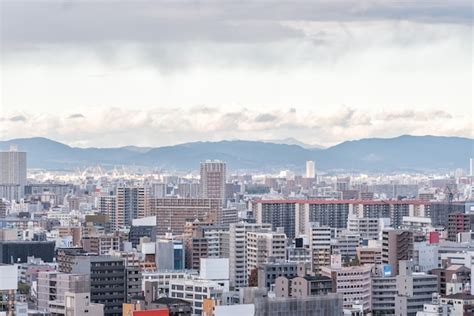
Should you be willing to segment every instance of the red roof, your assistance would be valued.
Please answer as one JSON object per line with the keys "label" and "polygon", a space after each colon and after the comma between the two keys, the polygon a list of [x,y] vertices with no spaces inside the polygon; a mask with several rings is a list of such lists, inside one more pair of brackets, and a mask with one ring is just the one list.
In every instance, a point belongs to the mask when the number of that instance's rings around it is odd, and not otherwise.
{"label": "red roof", "polygon": [[425,205],[430,205],[430,201],[418,200],[321,200],[323,199],[317,200],[290,200],[257,200],[256,203],[269,204],[329,204],[364,204],[368,205],[387,204],[393,205],[402,204]]}

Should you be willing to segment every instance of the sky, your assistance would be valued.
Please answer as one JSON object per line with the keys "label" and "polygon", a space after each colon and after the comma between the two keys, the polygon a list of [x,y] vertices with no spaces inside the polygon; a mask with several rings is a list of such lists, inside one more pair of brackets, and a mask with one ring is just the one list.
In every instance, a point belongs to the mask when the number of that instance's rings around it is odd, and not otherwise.
{"label": "sky", "polygon": [[98,1],[89,0],[44,1],[0,0],[0,140],[41,135],[75,146],[113,147],[126,145],[161,146],[193,141],[217,141],[225,139],[274,140],[293,138],[306,143],[329,146],[348,140],[372,137],[394,137],[405,134],[474,137],[472,1],[468,0],[418,0],[414,1],[372,0],[256,1]]}

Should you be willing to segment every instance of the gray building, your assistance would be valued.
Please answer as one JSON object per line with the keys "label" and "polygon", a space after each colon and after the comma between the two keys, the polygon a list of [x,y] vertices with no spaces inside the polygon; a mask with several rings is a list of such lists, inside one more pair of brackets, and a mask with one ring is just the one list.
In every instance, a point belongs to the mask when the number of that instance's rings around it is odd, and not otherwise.
{"label": "gray building", "polygon": [[27,157],[26,152],[18,152],[14,146],[12,146],[9,151],[0,152],[0,184],[1,188],[0,193],[0,198],[5,198],[9,200],[19,200],[23,198],[26,184],[27,172]]}
{"label": "gray building", "polygon": [[418,311],[423,311],[423,304],[432,302],[433,293],[437,292],[438,288],[438,279],[436,275],[430,275],[422,273],[413,273],[413,262],[409,261],[400,261],[399,266],[399,273],[396,277],[397,295],[395,301],[395,315],[408,316],[416,316]]}
{"label": "gray building", "polygon": [[122,258],[110,256],[100,256],[87,254],[79,249],[70,248],[68,249],[59,249],[57,259],[60,272],[87,274],[90,276],[91,302],[104,305],[104,315],[117,316],[122,316],[122,303],[126,301],[126,276],[124,262]]}
{"label": "gray building", "polygon": [[263,287],[269,289],[274,284],[277,277],[285,277],[289,278],[294,277],[298,275],[298,264],[295,262],[268,262],[258,266],[258,287]]}
{"label": "gray building", "polygon": [[373,276],[371,282],[372,280],[372,312],[374,316],[395,315],[395,302],[397,295],[397,286],[396,277],[386,276],[388,277],[381,277]]}
{"label": "gray building", "polygon": [[255,316],[286,316],[290,315],[299,316],[311,316],[315,315],[334,316],[343,316],[343,299],[341,295],[332,293],[327,295],[304,297],[306,298],[270,298],[266,297],[262,298],[256,298],[254,303],[255,305]]}

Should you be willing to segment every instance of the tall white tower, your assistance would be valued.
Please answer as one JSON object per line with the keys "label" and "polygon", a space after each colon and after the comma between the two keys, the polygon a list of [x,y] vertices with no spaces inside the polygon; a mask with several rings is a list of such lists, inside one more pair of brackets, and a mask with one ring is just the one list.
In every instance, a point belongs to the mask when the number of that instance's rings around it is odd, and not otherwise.
{"label": "tall white tower", "polygon": [[316,175],[315,170],[315,162],[313,161],[307,161],[306,164],[306,178],[315,178]]}
{"label": "tall white tower", "polygon": [[469,174],[470,176],[474,176],[474,158],[470,158],[470,167]]}

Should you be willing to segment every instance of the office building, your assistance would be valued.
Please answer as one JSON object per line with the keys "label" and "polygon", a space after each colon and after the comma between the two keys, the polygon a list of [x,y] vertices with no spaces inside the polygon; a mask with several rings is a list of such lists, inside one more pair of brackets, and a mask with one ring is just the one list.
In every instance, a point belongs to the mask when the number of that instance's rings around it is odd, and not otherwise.
{"label": "office building", "polygon": [[326,276],[321,276],[302,275],[298,276],[290,277],[281,276],[276,278],[275,283],[275,293],[276,297],[297,297],[302,298],[310,296],[325,295],[329,293],[333,292],[332,279]]}
{"label": "office building", "polygon": [[115,226],[117,223],[116,215],[117,203],[117,197],[112,195],[109,195],[105,196],[101,196],[97,197],[97,208],[100,214],[103,215],[107,216],[108,220]]}
{"label": "office building", "polygon": [[12,146],[9,151],[4,151],[0,152],[0,185],[5,189],[0,191],[0,193],[4,193],[0,197],[9,200],[19,200],[24,197],[27,174],[27,156],[26,152],[21,152],[17,151],[16,147]]}
{"label": "office building", "polygon": [[239,223],[230,224],[229,231],[229,248],[230,284],[236,288],[246,287],[248,282],[247,251],[248,250],[247,243],[248,242],[247,233],[260,231],[267,232],[271,232],[271,224],[261,224]]}
{"label": "office building", "polygon": [[201,197],[208,199],[218,199],[224,202],[225,196],[226,172],[226,164],[221,161],[212,161],[208,160],[201,163],[200,168],[200,177]]}
{"label": "office building", "polygon": [[384,276],[378,276],[374,275],[371,280],[372,282],[372,305],[371,309],[373,316],[395,315],[395,301],[398,293],[397,290],[397,284],[396,277]]}
{"label": "office building", "polygon": [[55,255],[55,241],[0,241],[0,263],[10,264],[15,263],[26,263],[28,258],[29,257],[33,256],[36,258],[41,258],[45,262],[52,262]]}
{"label": "office building", "polygon": [[391,275],[395,277],[398,273],[398,267],[399,261],[404,260],[409,260],[413,259],[413,253],[414,243],[413,232],[405,230],[395,229],[391,229],[389,228],[382,231],[382,263],[385,264],[390,265],[391,269]]}
{"label": "office building", "polygon": [[331,257],[331,228],[327,226],[320,226],[319,223],[309,223],[309,226],[307,234],[312,255],[312,261],[313,271],[318,274],[321,273],[321,269],[322,267],[330,265]]}
{"label": "office building", "polygon": [[448,223],[447,227],[448,233],[448,240],[453,241],[457,241],[457,237],[458,233],[467,232],[471,230],[471,219],[474,215],[459,212],[455,212],[448,215]]}
{"label": "office building", "polygon": [[82,274],[86,274],[90,276],[90,282],[91,294],[90,299],[92,303],[104,304],[104,315],[117,316],[122,315],[122,303],[126,301],[126,275],[125,271],[124,260],[118,257],[90,255],[84,252],[79,248],[71,248],[67,249],[59,249],[57,259],[59,272]]}
{"label": "office building", "polygon": [[370,311],[371,307],[371,298],[372,294],[371,289],[371,274],[372,266],[368,265],[347,267],[342,267],[338,264],[330,266],[325,266],[321,268],[321,274],[332,279],[333,291],[339,294],[342,294],[344,301],[344,308],[351,308],[353,304],[361,304],[363,307],[364,313]]}
{"label": "office building", "polygon": [[183,235],[186,222],[192,222],[196,220],[207,223],[220,223],[222,214],[222,204],[219,199],[195,198],[162,198],[158,199],[150,199],[150,216],[156,216],[156,228],[158,236],[163,236],[167,233],[171,233],[174,235]]}
{"label": "office building", "polygon": [[114,225],[115,229],[126,227],[131,227],[133,219],[141,218],[147,216],[149,211],[148,208],[148,202],[149,196],[148,189],[144,187],[118,187],[116,191],[116,208]]}
{"label": "office building", "polygon": [[413,272],[413,262],[403,260],[399,262],[399,273],[396,277],[397,289],[397,296],[395,302],[395,314],[400,315],[415,316],[418,311],[422,311],[424,303],[430,303],[432,300],[433,293],[437,292],[438,286],[437,275],[430,275],[422,273],[417,273]]}
{"label": "office building", "polygon": [[247,272],[249,276],[253,270],[258,268],[259,266],[272,260],[286,260],[286,249],[287,239],[281,228],[275,232],[265,232],[253,231],[247,232],[247,247],[246,251],[247,255]]}
{"label": "office building", "polygon": [[286,316],[290,315],[289,311],[291,311],[291,315],[314,315],[337,316],[341,315],[343,307],[343,300],[340,294],[331,293],[330,294],[304,297],[276,298],[263,297],[255,299],[255,316]]}

